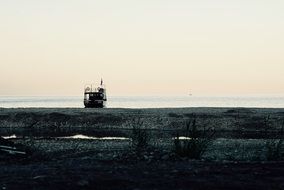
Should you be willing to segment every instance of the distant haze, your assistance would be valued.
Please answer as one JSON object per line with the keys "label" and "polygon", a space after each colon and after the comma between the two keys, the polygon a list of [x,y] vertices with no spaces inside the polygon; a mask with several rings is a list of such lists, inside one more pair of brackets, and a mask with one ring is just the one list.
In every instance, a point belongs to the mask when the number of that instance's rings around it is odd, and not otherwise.
{"label": "distant haze", "polygon": [[24,0],[1,0],[0,8],[0,95],[81,95],[85,84],[95,82],[99,83],[101,77],[105,80],[110,95],[186,95],[190,93],[204,95],[221,95],[236,94],[240,95],[255,94],[284,94],[284,0],[157,0]]}

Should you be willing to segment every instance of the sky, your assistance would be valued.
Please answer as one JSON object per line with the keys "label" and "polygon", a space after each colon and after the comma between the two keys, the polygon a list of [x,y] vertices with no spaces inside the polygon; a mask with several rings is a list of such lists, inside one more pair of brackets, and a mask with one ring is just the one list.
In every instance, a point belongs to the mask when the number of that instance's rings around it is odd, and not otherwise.
{"label": "sky", "polygon": [[81,95],[86,84],[99,82],[103,77],[109,95],[187,95],[191,92],[195,95],[237,95],[284,94],[284,0],[278,0],[138,0],[0,0],[0,96],[50,96]]}

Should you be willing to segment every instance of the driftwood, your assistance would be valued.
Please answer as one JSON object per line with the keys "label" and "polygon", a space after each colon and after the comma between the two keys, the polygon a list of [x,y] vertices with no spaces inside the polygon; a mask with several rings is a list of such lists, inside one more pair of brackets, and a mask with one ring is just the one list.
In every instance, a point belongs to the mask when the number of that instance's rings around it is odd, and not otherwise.
{"label": "driftwood", "polygon": [[0,158],[1,160],[5,160],[5,158],[14,158],[14,159],[18,158],[22,158],[26,156],[27,154],[27,153],[24,147],[20,145],[14,143],[9,140],[5,139],[1,137],[0,138]]}

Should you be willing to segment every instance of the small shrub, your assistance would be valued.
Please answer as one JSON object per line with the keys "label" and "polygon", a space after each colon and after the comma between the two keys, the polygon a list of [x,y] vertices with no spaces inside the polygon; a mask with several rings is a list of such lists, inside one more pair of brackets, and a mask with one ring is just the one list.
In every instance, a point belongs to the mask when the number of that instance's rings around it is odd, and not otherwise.
{"label": "small shrub", "polygon": [[275,139],[271,140],[268,140],[265,145],[266,147],[266,159],[269,160],[279,160],[283,159],[284,153],[282,152],[283,140],[284,139]]}
{"label": "small shrub", "polygon": [[[36,121],[32,121],[32,122],[25,126],[26,132],[27,133],[30,146],[34,146],[34,135],[36,127],[36,125],[40,122]],[[24,140],[25,138],[25,133],[23,136]]]}
{"label": "small shrub", "polygon": [[267,140],[265,144],[266,150],[266,155],[265,155],[267,160],[279,160],[283,159],[284,155],[284,150],[283,152],[284,146],[284,121],[283,121],[280,129],[277,136],[273,139]]}
{"label": "small shrub", "polygon": [[149,147],[149,143],[150,137],[149,133],[148,133],[146,128],[145,128],[143,120],[142,121],[139,117],[138,119],[134,119],[132,123],[130,124],[132,128],[131,139],[131,146],[134,151],[138,154],[139,154],[144,151]]}
{"label": "small shrub", "polygon": [[181,139],[179,135],[180,134],[177,134],[175,139],[174,140],[174,152],[178,155],[182,157],[187,157],[193,159],[200,159],[206,150],[209,145],[213,140],[215,132],[215,128],[208,128],[204,126],[202,130],[198,130],[197,124],[196,122],[196,118],[195,118],[191,121],[187,121],[185,125],[186,126],[185,135],[183,136],[187,137],[185,139]]}

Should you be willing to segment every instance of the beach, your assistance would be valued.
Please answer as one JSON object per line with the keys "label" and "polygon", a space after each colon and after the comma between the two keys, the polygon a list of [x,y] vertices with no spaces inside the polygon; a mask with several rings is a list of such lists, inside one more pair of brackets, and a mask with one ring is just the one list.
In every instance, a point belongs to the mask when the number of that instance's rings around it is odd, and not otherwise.
{"label": "beach", "polygon": [[16,135],[21,136],[31,134],[34,136],[48,137],[53,136],[62,136],[80,134],[95,136],[128,136],[127,131],[131,130],[134,120],[143,120],[142,127],[152,131],[158,135],[174,135],[175,132],[183,129],[185,122],[194,118],[202,125],[209,125],[215,128],[217,133],[219,132],[220,137],[228,135],[234,135],[242,130],[247,133],[243,135],[250,135],[246,138],[259,138],[255,132],[261,133],[264,120],[269,116],[270,128],[270,132],[274,131],[279,127],[277,122],[281,122],[281,118],[284,117],[284,108],[275,109],[269,108],[178,108],[139,109],[122,109],[118,108],[98,109],[66,108],[0,108],[0,128],[2,136]]}
{"label": "beach", "polygon": [[[0,108],[0,134],[7,140],[27,147],[31,151],[28,157],[19,159],[12,156],[9,160],[1,158],[0,165],[0,188],[13,189],[23,188],[46,189],[53,187],[57,189],[150,189],[280,189],[284,187],[284,164],[283,159],[269,157],[267,147],[282,138],[280,134],[284,119],[284,109],[262,108],[164,108],[142,109],[122,109],[118,108],[98,109],[64,108]],[[175,143],[177,138],[190,139],[187,127],[196,126],[203,139],[209,138],[208,145],[199,159],[179,155],[175,150]],[[144,143],[142,148],[132,144],[137,138]],[[140,136],[135,136],[138,130]]]}

